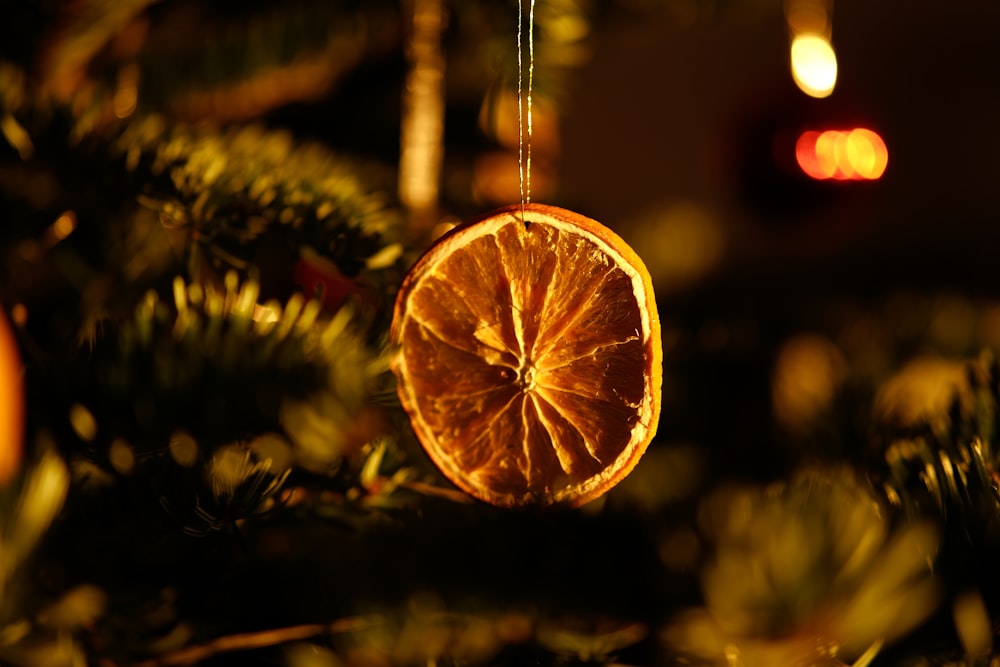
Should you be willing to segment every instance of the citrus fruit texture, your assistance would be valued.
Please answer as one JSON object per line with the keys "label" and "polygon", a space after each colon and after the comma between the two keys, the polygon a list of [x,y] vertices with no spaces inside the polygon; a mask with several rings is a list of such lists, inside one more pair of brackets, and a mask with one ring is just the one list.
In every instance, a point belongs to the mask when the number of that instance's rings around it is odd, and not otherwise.
{"label": "citrus fruit texture", "polygon": [[582,215],[556,207],[530,204],[506,207],[444,235],[411,268],[397,296],[391,332],[399,397],[426,452],[448,479],[465,492],[491,504],[508,507],[555,504],[577,506],[598,497],[626,476],[637,462],[655,433],[659,415],[662,374],[660,327],[650,277],[641,260],[625,242],[603,225]]}

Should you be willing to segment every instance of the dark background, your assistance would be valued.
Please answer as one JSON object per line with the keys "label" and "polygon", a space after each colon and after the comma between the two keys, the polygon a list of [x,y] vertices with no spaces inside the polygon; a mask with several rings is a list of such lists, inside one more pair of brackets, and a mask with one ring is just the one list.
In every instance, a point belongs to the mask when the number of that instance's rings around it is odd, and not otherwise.
{"label": "dark background", "polygon": [[[725,253],[720,269],[743,276],[766,272],[779,261],[784,271],[822,274],[815,279],[839,281],[869,280],[968,281],[987,288],[997,230],[1000,136],[995,125],[1000,109],[1000,6],[988,1],[931,2],[870,2],[841,0],[832,4],[832,39],[840,69],[835,92],[824,100],[811,99],[794,87],[788,63],[789,39],[781,2],[734,3],[711,12],[693,7],[689,15],[596,24],[593,55],[572,85],[572,101],[566,108],[561,176],[568,200],[597,218],[613,222],[678,199],[696,205],[723,230]],[[849,127],[868,126],[883,135],[889,151],[889,165],[881,181],[837,183],[815,188],[795,177],[793,163],[783,173],[770,149],[778,143],[788,157],[788,136],[801,130]]]}

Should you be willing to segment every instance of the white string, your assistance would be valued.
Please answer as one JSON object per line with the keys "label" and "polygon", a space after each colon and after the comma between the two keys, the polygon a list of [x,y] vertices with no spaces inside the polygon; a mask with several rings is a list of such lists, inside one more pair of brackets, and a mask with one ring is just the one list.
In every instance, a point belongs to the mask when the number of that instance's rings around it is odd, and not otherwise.
{"label": "white string", "polygon": [[531,147],[533,130],[532,111],[533,74],[534,68],[534,18],[535,0],[529,0],[528,21],[528,72],[527,91],[524,90],[524,59],[522,43],[523,37],[523,0],[518,0],[517,47],[518,81],[517,97],[518,111],[518,145],[519,184],[522,214],[525,206],[531,200]]}
{"label": "white string", "polygon": [[527,141],[525,175],[525,199],[529,204],[531,200],[531,172],[532,150],[533,122],[532,106],[533,92],[534,52],[534,20],[535,0],[530,0],[529,5],[528,37],[529,61],[527,96]]}

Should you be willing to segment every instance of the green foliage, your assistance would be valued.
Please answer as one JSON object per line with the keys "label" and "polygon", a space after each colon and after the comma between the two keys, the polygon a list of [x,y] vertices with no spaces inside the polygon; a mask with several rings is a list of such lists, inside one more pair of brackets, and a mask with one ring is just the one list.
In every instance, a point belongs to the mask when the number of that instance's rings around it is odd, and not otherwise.
{"label": "green foliage", "polygon": [[[332,318],[323,314],[319,303],[294,296],[284,305],[258,302],[259,285],[252,281],[239,285],[235,273],[228,274],[224,291],[174,279],[172,303],[162,301],[152,291],[137,308],[133,320],[122,325],[106,323],[92,350],[83,350],[70,393],[73,405],[96,422],[95,427],[83,426],[69,414],[77,436],[105,462],[115,463],[109,448],[121,438],[139,461],[170,455],[183,466],[210,459],[216,448],[235,441],[250,441],[266,433],[285,433],[305,459],[318,465],[337,461],[347,443],[335,436],[345,430],[386,368],[350,326],[351,313],[344,309]],[[328,409],[322,414],[313,413],[313,425],[302,426],[301,406],[322,398]],[[186,433],[196,442],[197,452],[181,456],[170,448],[179,433]],[[331,436],[320,441],[309,435],[318,428]]]}
{"label": "green foliage", "polygon": [[[144,174],[141,204],[157,212],[168,229],[186,229],[191,242],[192,276],[204,280],[203,271],[254,268],[269,288],[287,287],[293,278],[288,268],[299,260],[302,247],[312,248],[351,278],[368,268],[384,271],[392,267],[402,248],[390,244],[398,234],[398,220],[384,193],[367,187],[364,169],[312,143],[296,143],[288,132],[266,131],[259,127],[239,127],[217,133],[184,126],[168,127],[162,118],[152,117],[128,126],[116,143],[128,169]],[[290,275],[274,275],[275,267],[283,268]],[[367,181],[377,182],[369,169]]]}
{"label": "green foliage", "polygon": [[993,524],[1000,513],[1000,498],[995,477],[999,461],[994,450],[997,435],[995,416],[1000,396],[1000,366],[990,353],[984,353],[980,358],[965,365],[966,381],[955,389],[946,414],[930,415],[919,423],[894,429],[884,428],[880,440],[885,452],[886,470],[886,489],[892,501],[912,513],[936,512],[946,516],[953,513],[957,520],[976,518],[976,522],[986,520]]}
{"label": "green foliage", "polygon": [[700,574],[706,607],[685,612],[664,630],[667,641],[682,653],[712,665],[731,664],[733,654],[747,667],[780,664],[836,664],[841,660],[854,660],[907,632],[927,618],[937,607],[939,592],[932,570],[939,534],[932,524],[903,525],[894,531],[884,507],[854,470],[833,468],[801,471],[791,481],[764,489],[724,489],[705,499],[701,515],[703,528],[713,541],[714,553]]}
{"label": "green foliage", "polygon": [[[395,401],[385,341],[404,261],[423,249],[406,246],[406,217],[394,195],[408,6],[392,1],[222,3],[83,0],[41,3],[0,27],[0,257],[0,299],[9,312],[16,306],[28,401],[28,462],[16,482],[0,490],[0,662],[22,665],[288,664],[292,666],[629,664],[997,667],[993,651],[1000,537],[996,419],[1000,367],[988,352],[969,364],[953,361],[1000,342],[997,330],[988,338],[991,304],[954,295],[908,292],[884,300],[812,293],[777,304],[772,291],[750,300],[748,286],[663,307],[668,346],[662,434],[630,478],[601,501],[577,511],[502,511],[476,503],[446,484],[422,452]],[[509,140],[500,121],[516,83],[517,2],[454,0],[445,31],[448,125],[442,211],[462,212],[478,206],[465,188],[473,157]],[[689,0],[536,0],[534,90],[540,102],[565,102],[597,21],[669,16],[688,25],[736,3]]]}

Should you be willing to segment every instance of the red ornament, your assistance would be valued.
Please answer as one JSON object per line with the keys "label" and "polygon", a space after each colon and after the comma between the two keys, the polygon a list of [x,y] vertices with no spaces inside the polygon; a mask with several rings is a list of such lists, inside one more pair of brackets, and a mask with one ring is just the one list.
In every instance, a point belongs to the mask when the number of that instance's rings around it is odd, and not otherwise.
{"label": "red ornament", "polygon": [[333,312],[339,309],[349,297],[361,294],[361,290],[353,280],[343,275],[334,262],[320,255],[315,251],[308,247],[301,250],[300,258],[295,267],[294,280],[307,298],[313,298],[321,302],[326,310]]}

